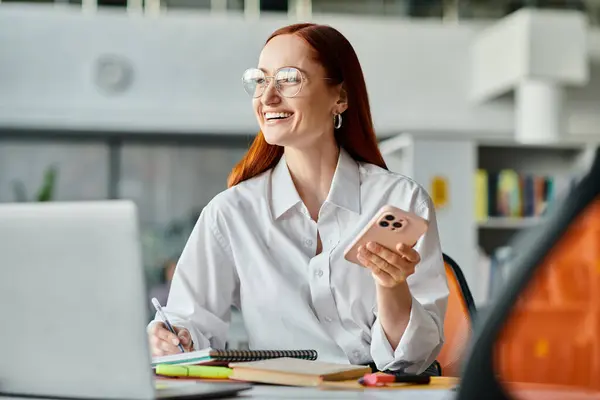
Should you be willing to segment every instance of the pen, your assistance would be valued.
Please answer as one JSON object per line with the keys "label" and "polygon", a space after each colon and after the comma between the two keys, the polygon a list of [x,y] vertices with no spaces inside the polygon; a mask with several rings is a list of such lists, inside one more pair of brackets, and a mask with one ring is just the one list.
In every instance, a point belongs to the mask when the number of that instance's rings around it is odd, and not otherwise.
{"label": "pen", "polygon": [[232,369],[226,367],[208,366],[186,366],[166,364],[159,364],[156,368],[156,374],[165,376],[178,377],[187,377],[211,379],[228,379],[232,373]]}
{"label": "pen", "polygon": [[[159,302],[156,298],[152,298],[152,303],[158,313],[160,317],[164,322],[167,327],[171,332],[177,336],[177,334],[165,315]],[[180,342],[178,346],[181,351],[182,352],[186,352],[185,351],[183,347]]]}
{"label": "pen", "polygon": [[362,378],[359,379],[359,383],[364,386],[382,386],[388,383],[401,383],[424,384],[429,384],[431,380],[430,376],[426,375],[421,375],[397,374],[374,373],[370,374],[367,374]]}

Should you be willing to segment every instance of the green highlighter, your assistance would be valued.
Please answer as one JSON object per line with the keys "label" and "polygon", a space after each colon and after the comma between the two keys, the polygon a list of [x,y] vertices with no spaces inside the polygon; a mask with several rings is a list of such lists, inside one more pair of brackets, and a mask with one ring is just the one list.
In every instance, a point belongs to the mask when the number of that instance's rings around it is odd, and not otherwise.
{"label": "green highlighter", "polygon": [[192,365],[186,366],[180,365],[160,364],[156,366],[156,374],[165,376],[178,377],[186,377],[212,379],[228,379],[232,373],[232,369],[226,367],[208,366],[196,366]]}

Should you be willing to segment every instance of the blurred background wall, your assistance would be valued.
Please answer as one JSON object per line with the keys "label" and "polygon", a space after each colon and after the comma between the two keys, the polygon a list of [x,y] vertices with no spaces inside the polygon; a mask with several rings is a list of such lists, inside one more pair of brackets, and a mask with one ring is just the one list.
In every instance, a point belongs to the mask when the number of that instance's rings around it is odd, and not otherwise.
{"label": "blurred background wall", "polygon": [[[390,168],[415,178],[436,198],[443,247],[464,269],[478,302],[484,302],[489,294],[494,258],[520,230],[536,224],[542,212],[525,215],[505,215],[480,204],[488,189],[488,172],[508,170],[521,174],[570,175],[584,170],[589,147],[600,138],[600,1],[402,0],[134,0],[16,1],[0,0],[0,201],[79,200],[131,198],[139,205],[142,226],[144,255],[150,285],[159,282],[165,260],[176,259],[200,211],[215,194],[225,189],[227,175],[258,130],[249,101],[239,82],[243,70],[255,65],[264,41],[275,28],[300,20],[331,24],[348,37],[358,53],[366,78],[376,130]],[[543,140],[549,122],[561,114],[560,132],[552,132],[552,141]],[[520,129],[537,130],[531,143],[515,134]],[[481,173],[486,173],[486,192],[482,195]]]}

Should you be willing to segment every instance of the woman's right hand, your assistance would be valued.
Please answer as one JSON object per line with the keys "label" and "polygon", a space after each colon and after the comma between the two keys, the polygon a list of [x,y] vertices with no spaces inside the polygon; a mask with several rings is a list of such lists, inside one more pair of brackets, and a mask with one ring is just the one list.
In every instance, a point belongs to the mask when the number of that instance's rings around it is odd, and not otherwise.
{"label": "woman's right hand", "polygon": [[187,329],[174,326],[173,328],[177,334],[177,336],[168,330],[164,323],[160,322],[156,322],[151,327],[148,333],[152,356],[162,356],[182,353],[178,345],[181,344],[186,352],[192,351],[193,348],[191,335]]}

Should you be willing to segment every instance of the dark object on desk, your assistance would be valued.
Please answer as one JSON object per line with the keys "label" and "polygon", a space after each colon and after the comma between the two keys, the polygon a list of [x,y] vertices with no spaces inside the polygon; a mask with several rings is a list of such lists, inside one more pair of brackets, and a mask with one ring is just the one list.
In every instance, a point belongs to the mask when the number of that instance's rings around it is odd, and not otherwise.
{"label": "dark object on desk", "polygon": [[440,363],[436,360],[423,372],[418,375],[431,377],[434,376],[442,376],[442,369]]}
{"label": "dark object on desk", "polygon": [[570,400],[600,398],[600,363],[600,325],[586,323],[600,319],[598,290],[594,290],[599,281],[598,268],[600,233],[600,150],[596,148],[594,162],[588,174],[546,215],[540,224],[516,236],[512,242],[514,254],[510,267],[512,272],[502,290],[484,315],[479,314],[475,335],[457,394],[457,400],[485,399],[490,400],[502,400],[518,398],[562,398]]}
{"label": "dark object on desk", "polygon": [[358,380],[361,385],[373,387],[383,386],[389,383],[400,383],[423,384],[429,384],[431,381],[431,377],[427,375],[392,374],[376,373],[368,374]]}
{"label": "dark object on desk", "polygon": [[[429,367],[419,375],[428,376],[432,377],[435,376],[442,376],[442,370],[439,361],[434,361]],[[374,362],[372,362],[367,365],[371,368],[372,372],[381,372],[394,375],[402,374],[407,375],[414,375],[412,374],[406,373],[402,371],[395,371],[389,370],[379,371],[379,370]]]}

